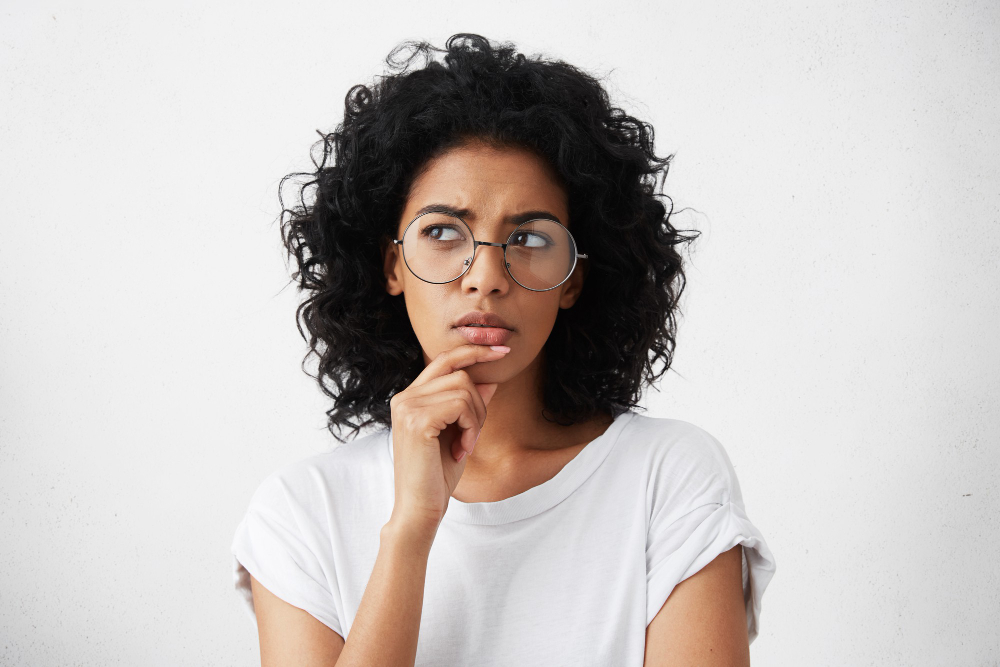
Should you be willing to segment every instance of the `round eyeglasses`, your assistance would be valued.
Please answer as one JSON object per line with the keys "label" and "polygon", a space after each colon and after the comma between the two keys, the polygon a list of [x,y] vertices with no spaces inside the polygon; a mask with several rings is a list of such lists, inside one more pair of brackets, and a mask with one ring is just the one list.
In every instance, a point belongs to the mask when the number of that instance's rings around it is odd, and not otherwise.
{"label": "round eyeglasses", "polygon": [[588,255],[578,253],[574,238],[566,227],[554,220],[540,219],[526,221],[513,230],[506,243],[494,243],[475,240],[471,230],[462,219],[446,213],[430,212],[418,216],[408,224],[401,239],[392,242],[402,246],[404,261],[411,272],[423,281],[434,284],[442,284],[454,281],[466,273],[472,265],[479,245],[503,247],[505,267],[512,279],[521,286],[532,291],[548,291],[561,285],[570,277],[579,258],[587,259]]}

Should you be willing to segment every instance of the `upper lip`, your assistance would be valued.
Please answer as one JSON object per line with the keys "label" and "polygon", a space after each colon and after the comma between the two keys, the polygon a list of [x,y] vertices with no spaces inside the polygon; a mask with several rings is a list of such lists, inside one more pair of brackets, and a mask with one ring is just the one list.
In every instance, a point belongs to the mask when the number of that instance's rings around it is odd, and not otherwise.
{"label": "upper lip", "polygon": [[473,324],[476,324],[513,330],[511,326],[504,320],[496,314],[480,311],[472,311],[461,317],[454,325],[455,327]]}

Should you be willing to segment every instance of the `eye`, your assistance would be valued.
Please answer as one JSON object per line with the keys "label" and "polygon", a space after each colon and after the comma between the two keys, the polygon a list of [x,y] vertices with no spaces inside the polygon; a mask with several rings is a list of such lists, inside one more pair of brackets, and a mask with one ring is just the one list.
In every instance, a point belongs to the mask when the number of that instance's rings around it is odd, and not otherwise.
{"label": "eye", "polygon": [[[542,234],[531,232],[517,232],[512,239],[511,244],[519,247],[530,248],[543,248],[552,244],[549,238]],[[529,239],[533,239],[530,244],[529,246]]]}
{"label": "eye", "polygon": [[[420,232],[422,236],[438,241],[453,241],[464,240],[460,230],[453,226],[449,225],[438,225],[434,224],[423,228]],[[452,232],[456,236],[448,237],[441,236],[447,232]],[[436,233],[432,230],[437,230],[441,233]]]}

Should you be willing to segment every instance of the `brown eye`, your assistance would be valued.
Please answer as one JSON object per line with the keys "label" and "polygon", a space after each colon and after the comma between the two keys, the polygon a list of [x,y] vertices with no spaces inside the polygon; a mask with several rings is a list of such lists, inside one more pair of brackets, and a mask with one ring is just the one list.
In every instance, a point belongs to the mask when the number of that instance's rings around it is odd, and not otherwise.
{"label": "brown eye", "polygon": [[[441,225],[429,225],[421,230],[421,235],[428,238],[439,241],[442,240],[448,241],[461,240],[462,237],[460,232],[456,229],[454,227]],[[453,237],[447,238],[442,238],[442,234],[448,231],[455,232],[458,234],[458,238]]]}
{"label": "brown eye", "polygon": [[[543,248],[552,244],[543,234],[524,232],[518,232],[513,239],[512,244],[519,247],[536,248]],[[530,245],[528,245],[530,238],[533,238]]]}

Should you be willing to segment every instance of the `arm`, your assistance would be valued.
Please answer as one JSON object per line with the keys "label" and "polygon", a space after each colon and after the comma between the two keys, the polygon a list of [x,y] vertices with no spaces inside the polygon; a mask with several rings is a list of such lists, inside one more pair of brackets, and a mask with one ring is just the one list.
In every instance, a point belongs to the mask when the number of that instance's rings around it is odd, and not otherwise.
{"label": "arm", "polygon": [[377,665],[388,667],[412,667],[415,662],[428,559],[435,533],[415,528],[415,523],[391,520],[382,528],[379,552],[337,667]]}
{"label": "arm", "polygon": [[414,666],[428,558],[434,535],[430,532],[407,528],[407,524],[391,521],[382,528],[379,553],[346,642],[342,637],[307,612],[284,602],[251,578],[258,629],[262,667],[350,667],[354,665]]}
{"label": "arm", "polygon": [[678,667],[692,665],[707,667],[749,667],[750,663],[746,610],[743,594],[742,577],[742,545],[738,545],[718,556],[701,570],[678,584],[647,628],[644,667]]}
{"label": "arm", "polygon": [[255,614],[257,619],[261,662],[262,667],[302,667],[335,665],[345,643],[341,636],[307,612],[286,602],[272,593],[251,576],[251,585]]}

